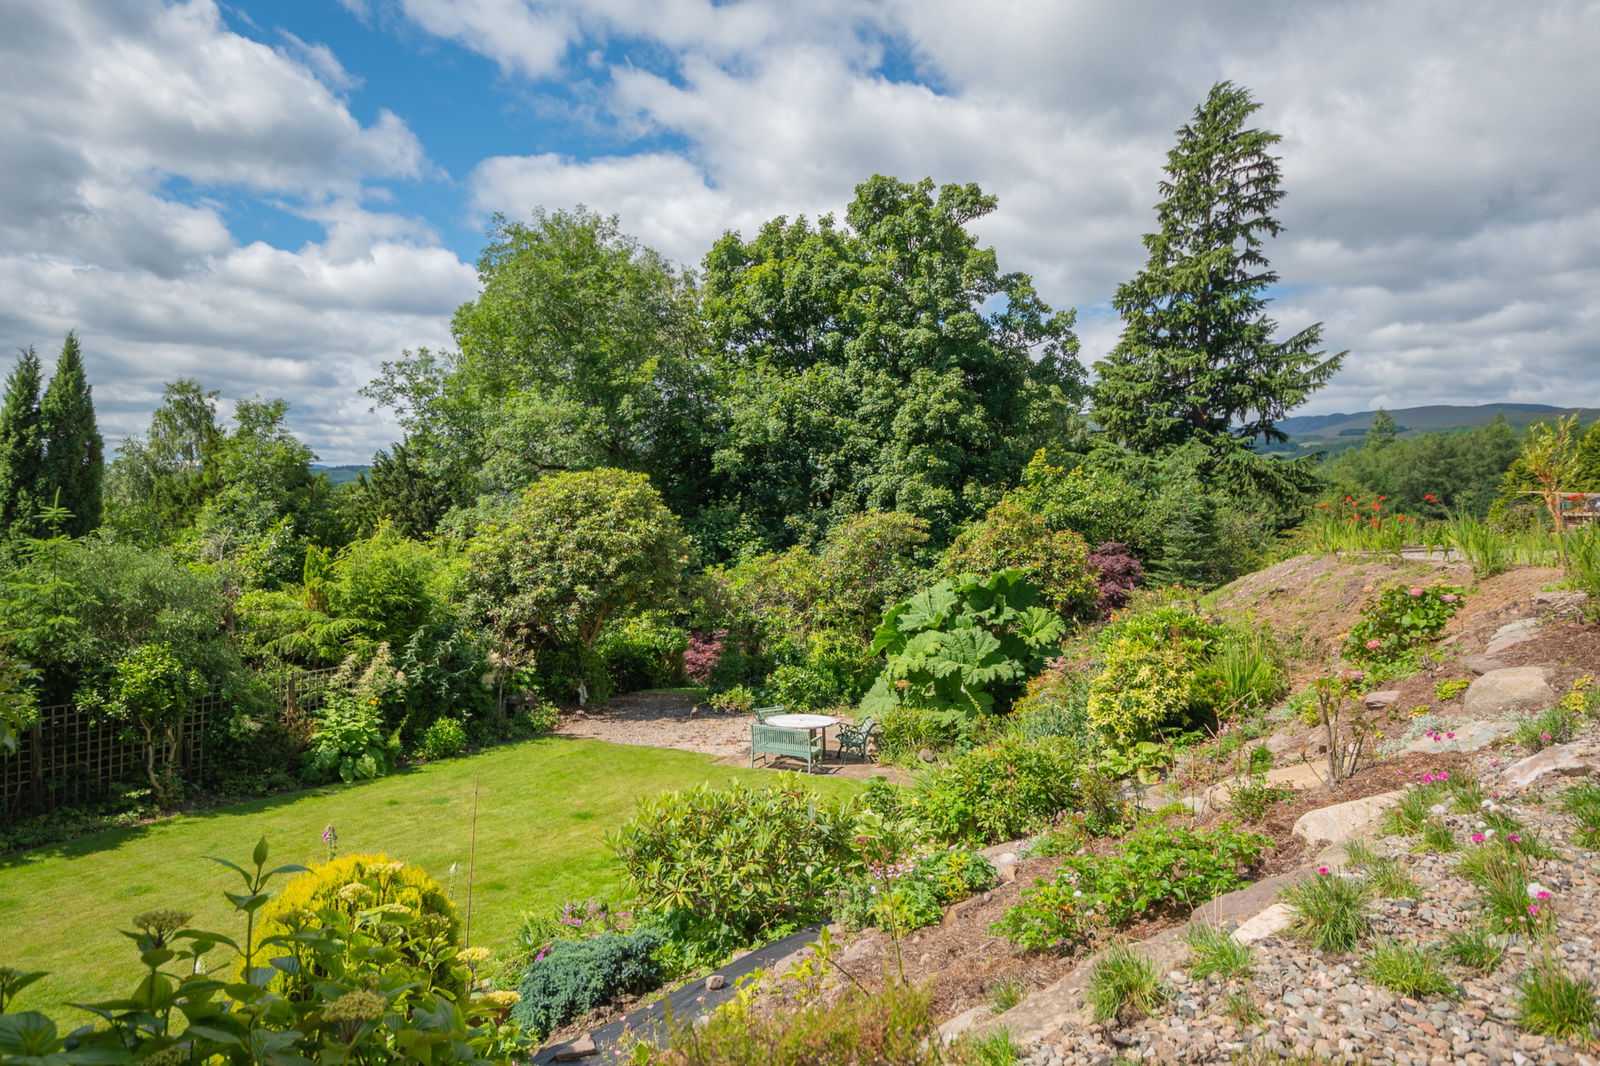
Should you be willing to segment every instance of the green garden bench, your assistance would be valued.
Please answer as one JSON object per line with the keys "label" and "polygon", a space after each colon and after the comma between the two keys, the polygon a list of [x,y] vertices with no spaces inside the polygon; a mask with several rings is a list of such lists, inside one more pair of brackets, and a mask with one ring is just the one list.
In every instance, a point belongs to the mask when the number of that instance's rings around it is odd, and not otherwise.
{"label": "green garden bench", "polygon": [[847,753],[857,753],[864,762],[869,760],[868,744],[873,734],[879,728],[874,718],[869,716],[854,725],[841,725],[837,731],[838,744],[841,761]]}
{"label": "green garden bench", "polygon": [[825,751],[822,734],[802,729],[794,729],[765,725],[757,722],[751,724],[751,767],[756,765],[756,755],[787,756],[806,761],[808,774],[817,763],[822,762]]}
{"label": "green garden bench", "polygon": [[785,713],[788,709],[788,705],[774,705],[776,706],[758,707],[751,709],[758,723],[764,724],[770,715]]}

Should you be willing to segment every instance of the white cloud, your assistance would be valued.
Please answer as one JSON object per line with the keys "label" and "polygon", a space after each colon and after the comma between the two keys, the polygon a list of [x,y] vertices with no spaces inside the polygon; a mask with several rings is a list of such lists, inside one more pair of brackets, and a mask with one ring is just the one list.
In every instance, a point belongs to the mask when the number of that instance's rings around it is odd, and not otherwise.
{"label": "white cloud", "polygon": [[[287,46],[277,50],[230,32],[212,0],[112,4],[78,1],[0,7],[0,150],[0,290],[14,295],[0,311],[0,336],[17,345],[36,343],[47,358],[68,328],[81,337],[103,431],[111,441],[144,428],[164,381],[188,374],[229,395],[280,394],[292,399],[292,425],[329,459],[361,462],[388,431],[355,393],[382,360],[411,345],[446,342],[448,313],[476,288],[472,270],[446,250],[426,222],[364,208],[375,180],[417,178],[433,172],[420,143],[403,121],[386,110],[364,126],[339,95],[359,84],[326,47],[286,34]],[[227,197],[242,190],[323,226],[325,237],[292,251],[238,241],[229,229]]]}

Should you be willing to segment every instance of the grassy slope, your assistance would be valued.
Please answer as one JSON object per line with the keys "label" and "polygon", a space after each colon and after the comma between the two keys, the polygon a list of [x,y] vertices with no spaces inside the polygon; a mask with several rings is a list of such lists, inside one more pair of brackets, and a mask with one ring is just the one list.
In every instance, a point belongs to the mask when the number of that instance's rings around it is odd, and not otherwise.
{"label": "grassy slope", "polygon": [[[253,843],[265,834],[274,862],[314,863],[327,856],[320,839],[325,824],[335,824],[341,853],[382,851],[422,866],[447,885],[450,865],[461,864],[454,895],[464,902],[475,786],[479,789],[472,940],[494,949],[509,944],[522,911],[614,891],[621,876],[602,835],[630,816],[636,797],[710,781],[776,782],[774,773],[713,765],[711,757],[687,752],[547,737],[357,785],[287,794],[0,858],[0,965],[53,971],[51,976],[23,993],[19,1006],[57,1012],[55,1004],[126,995],[137,981],[137,956],[119,932],[137,912],[166,907],[193,911],[193,926],[239,936],[242,932],[220,892],[240,888],[235,875],[203,857],[214,854],[245,865]],[[829,795],[857,789],[861,782],[816,778],[815,786]]]}

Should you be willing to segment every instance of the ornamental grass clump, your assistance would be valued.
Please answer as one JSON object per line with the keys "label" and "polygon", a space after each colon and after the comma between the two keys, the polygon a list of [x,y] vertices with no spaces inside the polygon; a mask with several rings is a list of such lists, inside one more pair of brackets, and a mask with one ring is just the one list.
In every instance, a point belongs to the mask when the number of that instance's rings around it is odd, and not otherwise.
{"label": "ornamental grass clump", "polygon": [[1127,1024],[1153,1015],[1172,999],[1171,989],[1161,980],[1152,961],[1125,946],[1119,945],[1107,950],[1092,970],[1086,997],[1097,1021]]}
{"label": "ornamental grass clump", "polygon": [[1593,983],[1573,977],[1549,954],[1534,962],[1519,983],[1519,1022],[1523,1027],[1546,1036],[1577,1043],[1600,1038],[1600,1012]]}
{"label": "ornamental grass clump", "polygon": [[1228,980],[1250,976],[1254,969],[1253,951],[1250,946],[1237,940],[1228,932],[1214,925],[1196,922],[1184,935],[1184,940],[1191,952],[1190,976],[1198,980],[1214,975]]}
{"label": "ornamental grass clump", "polygon": [[1569,789],[1562,793],[1559,799],[1560,808],[1574,819],[1578,839],[1591,848],[1600,847],[1600,782],[1588,782]]}
{"label": "ornamental grass clump", "polygon": [[1470,930],[1450,932],[1446,938],[1445,954],[1463,966],[1482,974],[1487,974],[1498,968],[1505,955],[1505,943],[1485,929],[1475,928]]}
{"label": "ornamental grass clump", "polygon": [[1376,943],[1364,956],[1362,970],[1369,980],[1394,993],[1414,998],[1433,995],[1455,998],[1460,995],[1459,989],[1446,977],[1432,953],[1419,947],[1383,940]]}
{"label": "ornamental grass clump", "polygon": [[1302,879],[1284,888],[1278,896],[1290,909],[1294,916],[1290,927],[1292,932],[1322,951],[1343,952],[1352,950],[1366,935],[1370,927],[1366,886],[1332,873],[1327,867],[1321,867],[1316,875]]}
{"label": "ornamental grass clump", "polygon": [[1380,858],[1373,861],[1367,868],[1368,883],[1373,894],[1380,898],[1391,899],[1421,899],[1421,889],[1396,858]]}

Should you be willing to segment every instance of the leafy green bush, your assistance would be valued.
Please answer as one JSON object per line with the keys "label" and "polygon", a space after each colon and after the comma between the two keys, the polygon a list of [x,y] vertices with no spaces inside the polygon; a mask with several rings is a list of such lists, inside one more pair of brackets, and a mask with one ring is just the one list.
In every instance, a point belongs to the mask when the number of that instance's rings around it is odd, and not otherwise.
{"label": "leafy green bush", "polygon": [[850,805],[836,800],[822,801],[796,781],[759,789],[736,786],[720,789],[703,786],[641,799],[634,816],[608,838],[643,908],[663,917],[684,939],[726,942],[730,947],[743,939],[820,916],[826,905],[825,894],[845,876],[853,860],[852,839],[853,814]]}
{"label": "leafy green bush", "polygon": [[1098,590],[1095,569],[1088,564],[1088,546],[1083,537],[1070,529],[1049,527],[1043,516],[1012,499],[1002,499],[983,518],[963,531],[946,551],[941,561],[941,572],[951,575],[992,573],[1016,568],[1039,590],[1042,604],[1066,618],[1091,619],[1097,615]]}
{"label": "leafy green bush", "polygon": [[891,762],[912,760],[924,749],[936,753],[945,752],[961,742],[961,726],[925,709],[901,704],[894,707],[877,718],[880,728],[877,745],[880,758]]}
{"label": "leafy green bush", "polygon": [[1088,731],[1087,706],[1089,679],[1085,674],[1071,670],[1059,660],[1028,682],[1024,695],[1014,703],[1008,724],[1009,730],[1021,736],[1032,738],[1051,736],[1082,738]]}
{"label": "leafy green bush", "polygon": [[1082,943],[1119,928],[1151,909],[1176,905],[1189,910],[1243,883],[1242,872],[1256,862],[1271,841],[1263,835],[1242,833],[1226,823],[1208,832],[1157,824],[1144,827],[1124,838],[1120,851],[1106,856],[1069,856],[1053,881],[1041,881],[1023,892],[1021,898],[993,927],[993,932],[1030,951]]}
{"label": "leafy green bush", "polygon": [[[526,1060],[528,1047],[505,1017],[517,996],[511,992],[476,992],[471,969],[488,953],[461,949],[452,929],[442,929],[437,913],[415,921],[403,898],[367,907],[337,896],[295,920],[293,935],[262,937],[261,922],[273,878],[298,867],[267,868],[268,848],[264,839],[256,846],[248,868],[221,860],[241,877],[243,891],[226,893],[242,928],[232,936],[190,928],[188,912],[158,909],[137,915],[127,935],[140,955],[136,978],[126,998],[91,1007],[96,1021],[63,1037],[53,1020],[35,1011],[5,1013],[11,992],[41,975],[0,969],[0,1055],[11,1060],[60,1063],[125,1062],[429,1063],[498,1066]],[[385,873],[372,870],[345,884],[346,895],[379,894]],[[218,975],[231,971],[249,979],[222,982]]]}
{"label": "leafy green bush", "polygon": [[452,757],[461,753],[466,748],[467,738],[465,729],[459,721],[448,718],[438,718],[428,728],[424,735],[418,754],[425,760],[432,761]]}
{"label": "leafy green bush", "polygon": [[522,1000],[512,1008],[512,1018],[538,1039],[620,995],[649,991],[659,986],[664,975],[654,953],[666,942],[666,934],[658,928],[640,927],[628,932],[606,932],[584,939],[554,941],[543,956],[531,963],[517,987]]}
{"label": "leafy green bush", "polygon": [[380,645],[377,653],[364,669],[355,655],[346,661],[330,685],[330,696],[316,714],[318,729],[312,744],[307,772],[315,780],[330,780],[336,777],[346,782],[378,777],[392,771],[399,744],[397,737],[384,729],[384,705],[403,697],[404,682],[389,662],[388,645]]}
{"label": "leafy green bush", "polygon": [[835,894],[835,918],[850,926],[892,928],[901,933],[938,922],[949,905],[996,886],[998,878],[994,865],[977,852],[963,849],[948,849],[931,852],[887,868],[871,869],[846,882]]}
{"label": "leafy green bush", "polygon": [[159,795],[170,796],[177,789],[177,758],[182,720],[204,689],[204,682],[199,672],[186,668],[167,644],[141,645],[116,662],[100,712],[108,719],[122,726],[126,736],[139,738],[145,746],[145,771],[151,786]]}
{"label": "leafy green bush", "polygon": [[681,682],[684,676],[684,655],[689,645],[689,632],[657,614],[648,613],[607,625],[596,642],[595,651],[615,691],[628,692],[673,686]]}
{"label": "leafy green bush", "polygon": [[1376,666],[1398,664],[1436,638],[1463,602],[1464,589],[1438,584],[1427,586],[1387,585],[1362,608],[1360,619],[1352,626],[1346,642],[1345,656],[1354,663]]}
{"label": "leafy green bush", "polygon": [[1175,602],[1158,603],[1154,606],[1130,613],[1105,627],[1099,639],[1101,666],[1089,686],[1086,708],[1090,723],[1103,734],[1125,744],[1150,738],[1163,730],[1185,724],[1189,716],[1203,704],[1202,669],[1230,632],[1223,622]]}
{"label": "leafy green bush", "polygon": [[1075,808],[1078,780],[1085,771],[1076,748],[1058,738],[1026,739],[1008,738],[991,745],[974,748],[929,771],[917,781],[916,812],[936,838],[956,843],[981,844],[1018,838],[1045,827],[1055,813]]}
{"label": "leafy green bush", "polygon": [[1017,570],[1007,570],[982,578],[970,575],[943,580],[889,610],[875,636],[871,650],[887,655],[888,663],[860,704],[863,712],[880,716],[900,705],[916,706],[952,723],[967,727],[980,713],[1008,708],[1028,678],[1041,669],[1048,651],[1066,630],[1061,617],[1037,604],[1038,592]]}

